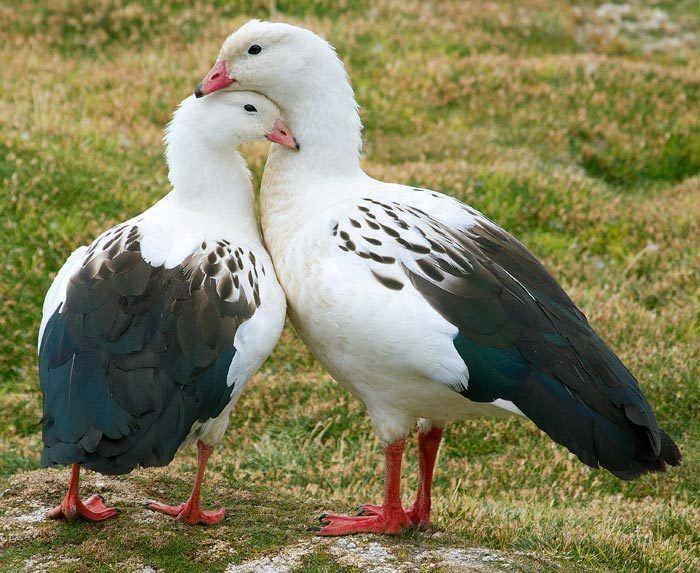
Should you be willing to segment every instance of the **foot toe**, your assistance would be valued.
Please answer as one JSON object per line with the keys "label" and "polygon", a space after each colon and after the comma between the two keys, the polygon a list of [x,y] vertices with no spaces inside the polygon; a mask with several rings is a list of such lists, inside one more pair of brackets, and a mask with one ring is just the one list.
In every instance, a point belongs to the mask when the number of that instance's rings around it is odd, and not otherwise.
{"label": "foot toe", "polygon": [[347,535],[357,533],[366,533],[373,532],[371,527],[375,518],[370,517],[334,516],[323,522],[327,524],[319,530],[319,535],[324,536],[336,536]]}
{"label": "foot toe", "polygon": [[411,508],[407,513],[408,518],[411,522],[413,528],[419,530],[424,531],[430,529],[430,509],[421,509]]}
{"label": "foot toe", "polygon": [[203,511],[196,505],[194,505],[190,502],[177,505],[168,505],[157,502],[148,502],[147,507],[152,510],[163,513],[175,518],[179,521],[191,525],[201,524],[202,525],[213,525],[219,523],[225,519],[226,514],[226,510],[222,509],[209,511]]}
{"label": "foot toe", "polygon": [[106,508],[101,511],[92,511],[88,510],[80,514],[85,519],[89,521],[100,522],[115,516],[119,513],[115,508]]}
{"label": "foot toe", "polygon": [[380,507],[379,513],[373,515],[351,516],[328,514],[321,521],[325,526],[319,531],[319,535],[328,536],[348,535],[358,533],[399,534],[410,526],[410,521],[402,509],[388,511]]}
{"label": "foot toe", "polygon": [[59,505],[48,510],[46,515],[50,519],[62,519],[66,517],[63,513],[63,509],[61,505]]}
{"label": "foot toe", "polygon": [[47,513],[47,517],[51,519],[61,519],[74,520],[79,514],[79,509],[76,503],[72,502],[68,502],[64,500],[61,504],[51,509]]}
{"label": "foot toe", "polygon": [[214,525],[219,523],[225,519],[226,513],[225,509],[222,509],[210,511],[202,511],[200,519],[200,524],[207,525]]}
{"label": "foot toe", "polygon": [[358,507],[357,516],[366,516],[379,515],[382,511],[382,506],[378,505],[368,504],[364,504]]}
{"label": "foot toe", "polygon": [[177,518],[178,520],[189,525],[214,525],[220,523],[225,517],[225,509],[223,509],[212,511],[203,511],[198,509],[187,512],[183,511]]}
{"label": "foot toe", "polygon": [[158,512],[163,513],[172,517],[176,517],[180,515],[180,514],[184,508],[185,504],[173,505],[169,505],[154,501],[147,503],[147,508],[154,511]]}
{"label": "foot toe", "polygon": [[94,511],[103,511],[107,509],[107,508],[104,502],[104,498],[99,494],[95,494],[88,498],[84,503],[86,507]]}

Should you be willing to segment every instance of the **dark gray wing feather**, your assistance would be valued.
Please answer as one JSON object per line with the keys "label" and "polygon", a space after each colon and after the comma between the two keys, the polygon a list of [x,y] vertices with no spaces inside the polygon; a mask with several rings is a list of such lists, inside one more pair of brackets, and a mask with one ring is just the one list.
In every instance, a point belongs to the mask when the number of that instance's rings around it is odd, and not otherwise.
{"label": "dark gray wing feather", "polygon": [[[233,389],[227,385],[227,373],[236,351],[233,342],[238,327],[252,316],[257,307],[257,268],[226,242],[210,245],[204,244],[175,268],[153,267],[141,257],[138,223],[116,226],[95,241],[68,282],[65,299],[48,320],[40,343],[39,364],[43,403],[43,465],[80,463],[88,468],[110,474],[125,473],[136,467],[168,464],[196,421],[203,422],[220,414],[228,402]],[[250,272],[254,280],[247,288],[231,288]]]}

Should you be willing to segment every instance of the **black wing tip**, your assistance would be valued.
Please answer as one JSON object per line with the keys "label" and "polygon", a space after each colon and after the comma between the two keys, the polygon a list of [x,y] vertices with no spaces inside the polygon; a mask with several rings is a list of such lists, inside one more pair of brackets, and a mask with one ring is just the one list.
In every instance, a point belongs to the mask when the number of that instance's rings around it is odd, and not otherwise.
{"label": "black wing tip", "polygon": [[665,472],[668,466],[679,466],[682,459],[682,455],[679,448],[671,438],[664,432],[660,430],[660,436],[661,448],[659,454],[650,459],[643,460],[637,459],[633,459],[624,467],[612,467],[602,464],[600,465],[620,479],[628,481],[634,480],[648,473],[660,473]]}
{"label": "black wing tip", "polygon": [[671,466],[679,466],[682,460],[682,455],[678,446],[664,431],[660,431],[661,447],[660,457],[662,461]]}

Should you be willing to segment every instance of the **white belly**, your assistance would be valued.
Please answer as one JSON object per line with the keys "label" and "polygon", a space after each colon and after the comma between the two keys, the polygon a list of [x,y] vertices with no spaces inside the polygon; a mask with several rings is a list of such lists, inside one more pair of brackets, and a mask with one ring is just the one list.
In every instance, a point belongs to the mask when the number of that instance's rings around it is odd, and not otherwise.
{"label": "white belly", "polygon": [[310,231],[295,237],[284,251],[273,257],[279,277],[288,299],[290,317],[297,331],[313,353],[337,382],[365,403],[380,440],[389,443],[406,435],[417,418],[428,418],[441,426],[450,421],[481,415],[508,415],[507,411],[492,404],[471,402],[447,384],[466,380],[466,366],[452,344],[456,329],[437,314],[413,288],[405,288],[401,291],[387,289],[369,275],[359,258],[357,268],[352,255],[344,256],[329,242],[320,243]]}

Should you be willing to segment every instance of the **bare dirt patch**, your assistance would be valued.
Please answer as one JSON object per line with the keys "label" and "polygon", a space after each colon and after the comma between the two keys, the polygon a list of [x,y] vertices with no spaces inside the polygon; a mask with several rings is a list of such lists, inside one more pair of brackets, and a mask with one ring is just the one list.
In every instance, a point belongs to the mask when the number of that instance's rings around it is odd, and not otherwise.
{"label": "bare dirt patch", "polygon": [[315,538],[292,545],[275,554],[227,566],[226,573],[291,573],[298,570],[303,566],[305,558],[320,553],[329,555],[337,566],[353,567],[368,573],[411,573],[435,571],[500,573],[501,572],[558,570],[556,565],[522,552],[504,552],[481,548],[467,548],[443,546],[425,548],[418,545],[397,543],[396,540],[367,535],[349,537],[331,538]]}

